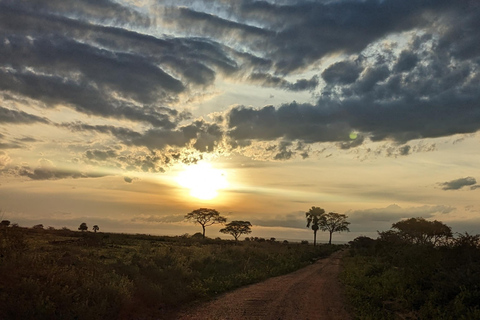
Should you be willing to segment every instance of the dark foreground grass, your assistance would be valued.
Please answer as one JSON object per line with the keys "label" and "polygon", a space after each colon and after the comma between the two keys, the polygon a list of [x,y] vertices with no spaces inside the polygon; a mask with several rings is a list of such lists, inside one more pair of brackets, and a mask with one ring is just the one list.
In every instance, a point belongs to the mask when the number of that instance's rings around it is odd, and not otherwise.
{"label": "dark foreground grass", "polygon": [[183,237],[166,237],[96,233],[85,233],[56,230],[52,231],[17,228],[5,228],[0,231],[0,319],[140,319],[159,318],[171,311],[186,304],[211,297],[234,288],[293,271],[330,254],[340,248],[335,246],[321,246],[315,247],[299,244],[286,244],[275,242],[241,242],[236,244],[232,241],[207,239],[199,240]]}
{"label": "dark foreground grass", "polygon": [[377,240],[362,248],[352,248],[349,256],[343,260],[344,269],[341,276],[346,288],[348,298],[354,308],[357,319],[406,319],[469,320],[480,319],[480,249],[474,246],[462,245],[454,245],[439,247],[404,244],[399,245],[382,242]]}

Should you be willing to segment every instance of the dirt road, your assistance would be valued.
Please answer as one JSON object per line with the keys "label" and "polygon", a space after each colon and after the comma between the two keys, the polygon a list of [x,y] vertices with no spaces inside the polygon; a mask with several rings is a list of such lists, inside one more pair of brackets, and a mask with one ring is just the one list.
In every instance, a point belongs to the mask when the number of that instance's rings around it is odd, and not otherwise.
{"label": "dirt road", "polygon": [[237,320],[244,319],[253,320],[257,319],[266,320],[318,320],[322,319],[335,320],[347,320],[352,319],[345,308],[341,288],[338,277],[342,252],[336,252],[331,257],[320,260],[313,264],[290,274],[269,279],[263,282],[245,287],[225,294],[205,304],[178,314],[175,318],[185,320],[198,320],[202,319],[209,320]]}

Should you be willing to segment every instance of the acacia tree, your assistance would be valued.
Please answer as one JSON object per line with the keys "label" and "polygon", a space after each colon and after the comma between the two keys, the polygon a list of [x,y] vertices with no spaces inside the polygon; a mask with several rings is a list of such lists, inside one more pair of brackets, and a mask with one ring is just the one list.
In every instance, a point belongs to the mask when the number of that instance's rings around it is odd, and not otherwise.
{"label": "acacia tree", "polygon": [[235,241],[238,241],[238,238],[243,234],[250,234],[251,232],[251,223],[248,221],[233,221],[225,225],[225,228],[221,229],[220,232],[232,235],[235,239]]}
{"label": "acacia tree", "polygon": [[95,234],[99,229],[98,225],[94,225],[92,228],[94,230]]}
{"label": "acacia tree", "polygon": [[[453,237],[451,228],[441,222],[436,220],[432,221],[428,221],[423,218],[419,217],[417,218],[411,218],[397,222],[392,225],[393,230],[387,231],[390,235],[394,235],[398,237],[400,241],[416,244],[425,245],[429,244],[435,246],[446,242]],[[386,234],[380,233],[381,238],[386,238]]]}
{"label": "acacia tree", "polygon": [[342,214],[331,212],[330,213],[322,215],[318,224],[321,230],[329,232],[329,244],[331,244],[332,236],[333,232],[338,232],[349,231],[348,225],[351,223],[346,221],[347,217],[345,214]]}
{"label": "acacia tree", "polygon": [[306,227],[309,228],[311,225],[311,228],[314,232],[314,246],[316,246],[316,236],[317,232],[319,229],[319,222],[321,217],[325,214],[325,210],[319,207],[312,206],[312,208],[307,212],[306,213],[307,223]]}
{"label": "acacia tree", "polygon": [[88,230],[88,227],[86,223],[84,222],[82,223],[81,223],[78,229],[79,230],[83,232],[84,231]]}
{"label": "acacia tree", "polygon": [[203,232],[202,234],[205,239],[205,228],[214,224],[221,224],[225,223],[227,219],[219,214],[221,213],[214,209],[203,208],[199,208],[185,215],[185,219],[189,221],[200,224],[202,227]]}

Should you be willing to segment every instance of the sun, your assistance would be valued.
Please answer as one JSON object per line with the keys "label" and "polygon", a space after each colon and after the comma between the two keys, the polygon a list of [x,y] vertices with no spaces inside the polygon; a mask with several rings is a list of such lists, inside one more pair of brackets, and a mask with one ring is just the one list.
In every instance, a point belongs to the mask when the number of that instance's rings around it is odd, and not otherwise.
{"label": "sun", "polygon": [[199,164],[187,166],[184,171],[180,172],[177,178],[177,181],[182,187],[190,189],[190,196],[203,200],[211,200],[218,196],[218,190],[226,188],[228,184],[225,173],[221,170],[213,168],[209,163],[200,163]]}

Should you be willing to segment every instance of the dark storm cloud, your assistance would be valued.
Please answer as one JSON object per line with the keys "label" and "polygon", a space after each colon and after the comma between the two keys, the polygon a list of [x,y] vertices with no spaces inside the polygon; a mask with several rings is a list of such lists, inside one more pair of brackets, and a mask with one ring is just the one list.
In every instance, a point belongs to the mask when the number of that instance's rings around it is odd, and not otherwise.
{"label": "dark storm cloud", "polygon": [[409,71],[415,67],[419,60],[417,56],[414,52],[410,52],[406,50],[402,51],[394,67],[395,72],[402,72]]}
{"label": "dark storm cloud", "polygon": [[341,61],[331,65],[326,69],[322,73],[322,78],[329,84],[349,84],[355,82],[359,76],[362,71],[362,67],[356,63],[352,61]]}
{"label": "dark storm cloud", "polygon": [[[478,68],[480,61],[480,6],[474,1],[429,0],[409,1],[394,0],[344,1],[261,1],[241,0],[233,2],[187,1],[166,1],[158,17],[153,15],[154,10],[137,11],[112,1],[4,1],[0,3],[0,89],[4,95],[22,96],[36,100],[44,107],[66,106],[89,115],[142,122],[148,125],[142,133],[116,127],[69,123],[70,130],[89,130],[111,134],[125,144],[158,149],[168,146],[181,147],[191,145],[200,152],[215,150],[226,131],[231,146],[249,145],[254,140],[268,141],[280,139],[285,144],[296,143],[334,142],[342,149],[357,148],[366,139],[377,141],[393,140],[400,145],[414,139],[441,137],[461,133],[473,133],[480,129],[480,75]],[[308,104],[288,103],[260,108],[236,106],[226,113],[227,129],[202,121],[181,122],[189,116],[164,106],[180,101],[180,96],[213,84],[219,75],[246,80],[251,83],[294,91],[313,90],[319,86],[319,76],[328,85],[316,103]],[[287,80],[305,70],[311,71],[332,57],[345,59],[324,68],[320,75],[292,81]],[[421,35],[402,44],[393,43],[388,47],[374,44],[390,35],[403,36],[402,32]],[[288,160],[296,151],[280,145],[275,157]],[[18,112],[7,119],[42,122],[39,118]],[[406,155],[412,152],[406,144],[394,154]],[[359,132],[357,140],[350,140],[349,133]]]}
{"label": "dark storm cloud", "polygon": [[[307,143],[320,142],[340,142],[339,147],[346,148],[358,146],[361,140],[349,141],[348,137],[351,131],[359,132],[361,137],[367,137],[373,141],[394,141],[402,144],[414,139],[443,137],[459,133],[473,133],[480,129],[480,94],[478,90],[480,79],[477,64],[470,61],[456,61],[455,66],[449,63],[452,57],[448,52],[434,52],[427,48],[417,48],[416,38],[411,44],[412,49],[416,49],[416,54],[423,57],[422,63],[405,62],[405,53],[401,52],[395,67],[391,68],[387,63],[377,64],[361,60],[358,69],[363,71],[349,79],[344,77],[343,71],[355,66],[347,59],[344,64],[337,63],[325,70],[322,76],[328,81],[332,92],[319,98],[316,104],[285,104],[277,108],[270,106],[258,108],[239,106],[232,108],[227,115],[229,134],[232,138],[239,140],[274,140],[279,138],[291,140],[300,140]],[[411,151],[405,145],[398,155],[406,155]],[[431,40],[434,46],[436,40]]]}
{"label": "dark storm cloud", "polygon": [[288,72],[305,66],[327,55],[334,53],[357,53],[364,49],[367,45],[380,38],[391,33],[405,31],[425,26],[429,22],[423,13],[443,13],[455,5],[450,1],[433,1],[429,0],[410,2],[391,0],[385,1],[341,1],[319,2],[301,1],[286,5],[262,2],[243,1],[241,8],[241,13],[244,19],[254,20],[270,29],[278,30],[277,35],[264,45],[266,50],[275,57],[277,70]]}
{"label": "dark storm cloud", "polygon": [[308,104],[302,104],[293,103],[284,105],[276,109],[272,106],[268,106],[260,109],[256,109],[249,107],[239,106],[231,109],[228,115],[228,119],[229,135],[236,140],[247,140],[251,139],[260,140],[274,140],[280,138],[291,140],[301,140],[307,143],[321,142],[344,141],[348,141],[351,129],[335,111],[327,108],[321,108]]}
{"label": "dark storm cloud", "polygon": [[43,123],[47,124],[50,123],[48,119],[40,117],[20,111],[13,110],[5,108],[0,106],[0,123],[24,124],[39,123]]}
{"label": "dark storm cloud", "polygon": [[144,16],[135,11],[109,0],[84,1],[70,0],[51,0],[47,1],[39,0],[5,0],[2,5],[31,10],[36,12],[47,13],[62,15],[66,14],[70,15],[77,16],[83,19],[93,19],[105,21],[110,21],[121,24],[131,23],[145,25],[149,25],[149,20]]}
{"label": "dark storm cloud", "polygon": [[[191,38],[159,38],[116,27],[110,27],[84,20],[70,18],[76,14],[71,13],[67,14],[56,0],[45,7],[38,3],[39,9],[35,11],[19,2],[13,2],[0,5],[0,24],[2,28],[0,46],[0,89],[40,101],[49,107],[61,104],[73,107],[78,111],[104,117],[113,117],[146,122],[158,127],[175,127],[174,120],[170,119],[165,108],[160,108],[154,105],[175,101],[178,95],[186,90],[185,84],[204,85],[212,84],[218,70],[226,74],[236,71],[236,62],[226,56],[221,45],[207,39]],[[89,12],[97,10],[97,5],[83,2],[78,6]],[[111,10],[115,9],[117,5],[104,1],[103,5],[112,4]],[[60,6],[59,11],[52,10],[55,4]],[[69,17],[59,16],[57,12],[64,13]]]}
{"label": "dark storm cloud", "polygon": [[475,178],[471,177],[465,177],[467,178],[462,178],[453,180],[451,181],[440,183],[439,184],[442,188],[444,190],[458,190],[464,187],[469,186],[470,186],[473,190],[475,186],[474,186],[477,182]]}

